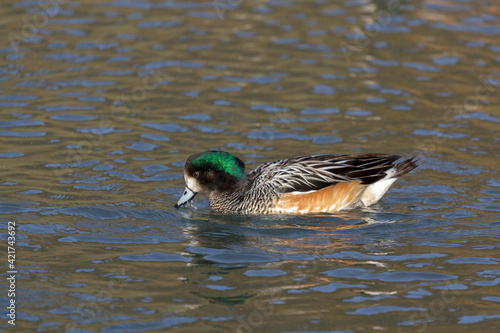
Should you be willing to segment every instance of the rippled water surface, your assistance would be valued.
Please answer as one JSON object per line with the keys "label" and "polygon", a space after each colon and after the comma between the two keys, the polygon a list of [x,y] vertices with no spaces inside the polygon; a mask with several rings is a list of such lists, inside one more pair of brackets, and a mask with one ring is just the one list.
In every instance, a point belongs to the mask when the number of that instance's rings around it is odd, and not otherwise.
{"label": "rippled water surface", "polygon": [[[3,1],[1,5],[0,92],[0,207],[3,249],[7,249],[7,221],[16,221],[16,296],[9,296],[7,251],[2,251],[1,330],[25,332],[162,332],[173,329],[185,332],[425,332],[500,332],[500,178],[498,173],[500,134],[500,10],[495,1],[371,1],[367,0],[315,1],[60,1]],[[331,215],[298,216],[251,216],[223,215],[210,212],[206,195],[199,195],[194,207],[173,209],[183,189],[182,169],[187,156],[210,148],[230,151],[246,161],[248,170],[270,160],[315,153],[352,153],[385,152],[419,157],[421,166],[395,183],[382,201],[375,206]],[[16,301],[16,326],[9,325],[5,307],[12,298]]]}

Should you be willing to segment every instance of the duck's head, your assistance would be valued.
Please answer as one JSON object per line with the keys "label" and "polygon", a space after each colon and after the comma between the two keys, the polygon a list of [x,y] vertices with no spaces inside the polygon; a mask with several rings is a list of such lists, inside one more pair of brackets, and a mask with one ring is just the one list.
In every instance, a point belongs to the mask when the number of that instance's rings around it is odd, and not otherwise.
{"label": "duck's head", "polygon": [[237,157],[224,151],[209,151],[198,153],[191,156],[187,159],[184,169],[184,177],[186,185],[185,191],[175,206],[177,208],[192,200],[198,192],[219,190],[220,191],[229,190],[245,178],[244,167],[244,163]]}

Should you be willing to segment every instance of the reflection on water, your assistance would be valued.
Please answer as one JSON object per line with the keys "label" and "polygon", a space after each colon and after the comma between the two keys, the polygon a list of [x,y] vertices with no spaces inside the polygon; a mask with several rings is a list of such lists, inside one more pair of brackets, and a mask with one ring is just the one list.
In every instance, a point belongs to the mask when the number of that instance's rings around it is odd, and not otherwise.
{"label": "reflection on water", "polygon": [[[497,174],[499,133],[498,90],[500,86],[499,11],[492,3],[468,1],[311,1],[218,1],[132,1],[41,2],[25,1],[2,3],[1,83],[0,156],[1,222],[6,230],[8,221],[17,221],[16,250],[16,325],[19,330],[49,332],[154,332],[174,328],[192,331],[280,332],[353,331],[381,330],[408,332],[467,330],[495,332],[500,326],[498,287],[500,280],[498,252],[500,181]],[[188,155],[208,149],[228,150],[246,160],[248,170],[270,160],[315,153],[353,153],[382,152],[419,156],[421,167],[397,182],[379,204],[369,209],[307,216],[241,216],[214,214],[209,210],[206,196],[199,195],[193,207],[177,210],[172,208],[183,188],[182,168]],[[4,309],[0,329],[11,331]],[[1,293],[2,304],[8,304],[10,295]]]}

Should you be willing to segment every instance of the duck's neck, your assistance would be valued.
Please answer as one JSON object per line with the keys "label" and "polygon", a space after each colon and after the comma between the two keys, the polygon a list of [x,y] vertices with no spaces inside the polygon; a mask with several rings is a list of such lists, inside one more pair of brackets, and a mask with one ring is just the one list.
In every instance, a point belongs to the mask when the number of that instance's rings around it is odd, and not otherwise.
{"label": "duck's neck", "polygon": [[245,213],[247,210],[245,196],[248,186],[248,181],[245,179],[229,189],[212,191],[209,196],[210,206],[213,210],[226,213],[229,212],[234,212]]}

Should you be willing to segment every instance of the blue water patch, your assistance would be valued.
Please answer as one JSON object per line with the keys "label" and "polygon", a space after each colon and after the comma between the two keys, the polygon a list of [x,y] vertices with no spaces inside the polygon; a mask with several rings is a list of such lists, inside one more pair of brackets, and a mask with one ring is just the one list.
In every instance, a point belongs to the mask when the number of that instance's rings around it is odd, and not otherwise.
{"label": "blue water patch", "polygon": [[95,206],[80,206],[82,207],[64,208],[60,209],[56,209],[50,213],[56,213],[66,215],[76,216],[80,216],[93,219],[102,220],[123,218],[127,218],[127,215],[115,209],[111,209],[103,207]]}
{"label": "blue water patch", "polygon": [[383,300],[387,298],[397,298],[394,296],[389,295],[386,295],[382,296],[373,296],[369,297],[361,296],[355,296],[349,299],[346,299],[342,300],[343,302],[354,303],[360,303],[368,301],[379,301]]}
{"label": "blue water patch", "polygon": [[409,106],[405,105],[395,105],[391,106],[392,111],[393,110],[400,111],[410,111],[413,109]]}
{"label": "blue water patch", "polygon": [[347,70],[352,73],[375,73],[378,71],[377,68],[369,67],[351,67]]}
{"label": "blue water patch", "polygon": [[291,37],[287,38],[280,38],[273,40],[273,42],[272,43],[277,45],[290,44],[298,43],[301,40],[298,38]]}
{"label": "blue water patch", "polygon": [[322,135],[324,136],[312,136],[312,142],[316,144],[332,144],[337,143],[343,141],[340,138],[332,136],[328,136]]}
{"label": "blue water patch", "polygon": [[201,68],[205,65],[203,63],[187,61],[158,61],[150,63],[149,63],[140,67],[142,69],[149,69],[153,68],[156,69],[166,67],[170,67],[191,68]]}
{"label": "blue water patch", "polygon": [[361,110],[350,110],[345,112],[347,113],[345,114],[352,116],[358,116],[362,117],[372,115],[372,113],[371,111]]}
{"label": "blue water patch", "polygon": [[483,35],[500,35],[500,26],[487,25],[483,26],[471,25],[455,25],[438,22],[430,23],[430,27],[434,29],[438,29],[452,31],[462,32],[475,33]]}
{"label": "blue water patch", "polygon": [[142,142],[138,142],[140,143],[134,143],[130,145],[129,144],[126,148],[137,151],[151,151],[158,147],[158,145],[150,143]]}
{"label": "blue water patch", "polygon": [[46,132],[23,132],[4,130],[0,130],[0,136],[17,137],[36,137],[45,136],[46,134]]}
{"label": "blue water patch", "polygon": [[2,121],[0,121],[0,128],[5,127],[14,127],[33,126],[40,126],[45,125],[45,122],[41,121],[34,120],[30,120],[22,119],[22,120]]}
{"label": "blue water patch", "polygon": [[456,115],[455,116],[456,119],[473,119],[487,121],[496,123],[500,123],[500,118],[492,116],[488,114],[480,112],[469,112],[465,113]]}
{"label": "blue water patch", "polygon": [[126,255],[120,256],[119,259],[127,261],[139,261],[152,262],[150,261],[159,262],[191,262],[192,258],[186,257],[181,255],[165,253],[156,253],[152,253],[142,254]]}
{"label": "blue water patch", "polygon": [[416,69],[423,72],[437,72],[442,71],[438,68],[430,65],[419,64],[419,63],[406,62],[402,62],[402,65],[405,67]]}
{"label": "blue water patch", "polygon": [[491,265],[495,265],[499,264],[500,260],[500,259],[483,257],[464,257],[460,258],[455,258],[447,261],[448,263],[455,264],[472,264]]}
{"label": "blue water patch", "polygon": [[188,50],[194,52],[208,50],[209,50],[213,47],[209,44],[202,44],[200,45],[196,45],[188,47]]}
{"label": "blue water patch", "polygon": [[185,120],[195,120],[203,122],[212,120],[212,118],[210,115],[204,114],[189,114],[187,115],[180,116],[177,118]]}
{"label": "blue water patch", "polygon": [[68,236],[66,237],[62,237],[58,239],[59,242],[70,243],[84,242],[89,243],[115,244],[156,244],[160,242],[149,239],[142,239],[138,237],[131,238],[117,237],[89,236]]}
{"label": "blue water patch", "polygon": [[438,286],[432,287],[432,289],[445,290],[467,290],[468,288],[466,285],[458,283],[454,283],[456,284],[449,284],[442,286]]}
{"label": "blue water patch", "polygon": [[181,25],[183,21],[179,20],[173,20],[171,21],[145,21],[137,23],[137,27],[140,28],[162,28],[164,29],[173,27]]}
{"label": "blue water patch", "polygon": [[333,8],[335,9],[323,10],[322,13],[323,15],[330,16],[340,16],[345,14],[345,10],[343,9],[337,8]]}
{"label": "blue water patch", "polygon": [[347,278],[352,278],[362,280],[378,280],[388,282],[400,282],[423,281],[436,281],[453,279],[458,278],[453,275],[437,273],[419,272],[391,272],[373,273],[373,270],[358,268],[340,268],[324,272],[322,272],[330,277]]}
{"label": "blue water patch", "polygon": [[85,63],[90,62],[96,59],[100,58],[100,56],[96,55],[81,55],[77,53],[58,53],[56,54],[52,54],[44,56],[43,59],[54,60],[65,60],[66,63]]}
{"label": "blue water patch", "polygon": [[423,8],[435,11],[452,11],[469,12],[469,13],[474,11],[473,7],[454,4],[449,5],[434,3],[424,3],[423,2],[422,7]]}
{"label": "blue water patch", "polygon": [[150,165],[142,167],[142,168],[145,172],[146,173],[154,173],[168,170],[169,168],[163,165],[155,164],[157,165]]}
{"label": "blue water patch", "polygon": [[344,75],[334,74],[323,74],[320,76],[322,79],[329,80],[341,80],[345,79],[345,77]]}
{"label": "blue water patch", "polygon": [[74,81],[57,81],[51,82],[55,85],[62,87],[84,87],[88,88],[97,87],[111,86],[116,85],[117,81],[102,81],[80,80],[76,80]]}
{"label": "blue water patch", "polygon": [[433,62],[437,65],[443,65],[441,66],[450,65],[456,65],[459,60],[459,58],[457,57],[453,57],[447,56],[449,57],[439,57],[433,58]]}
{"label": "blue water patch", "polygon": [[494,302],[496,302],[500,303],[500,297],[498,296],[485,296],[487,297],[483,297],[482,300]]}
{"label": "blue water patch", "polygon": [[224,129],[214,127],[210,126],[202,125],[194,125],[193,128],[203,133],[220,133],[224,131]]}
{"label": "blue water patch", "polygon": [[222,253],[209,255],[205,256],[205,260],[213,261],[216,262],[229,264],[240,263],[258,263],[278,261],[278,259],[273,257],[253,254],[249,254],[233,253],[228,252],[226,253]]}
{"label": "blue water patch", "polygon": [[[379,28],[380,28],[380,32],[385,33],[409,33],[412,31],[409,27],[400,25],[390,24],[385,26],[381,26],[378,24],[371,24],[371,25],[367,25],[367,31],[375,31]],[[374,27],[370,29],[370,26]]]}
{"label": "blue water patch", "polygon": [[239,105],[238,103],[234,103],[229,101],[223,100],[216,100],[215,102],[214,100],[214,105],[219,106],[224,106]]}
{"label": "blue water patch", "polygon": [[435,130],[417,129],[413,131],[414,136],[415,135],[422,136],[434,136],[441,137],[449,139],[460,139],[468,136],[467,134],[461,133],[444,133],[440,131]]}
{"label": "blue water patch", "polygon": [[422,311],[426,311],[428,310],[424,308],[414,307],[410,307],[390,306],[375,306],[371,307],[359,308],[354,311],[350,312],[346,312],[346,314],[359,315],[377,315],[382,313],[397,312],[405,312]]}
{"label": "blue water patch", "polygon": [[147,133],[143,133],[142,135],[141,133],[141,138],[148,139],[159,142],[165,142],[170,141],[170,138],[162,135],[158,135]]}
{"label": "blue water patch", "polygon": [[116,42],[103,43],[91,42],[79,42],[75,47],[75,49],[84,49],[86,50],[91,49],[104,50],[117,47],[119,44]]}
{"label": "blue water patch", "polygon": [[124,62],[129,61],[133,58],[129,56],[115,56],[106,60],[105,63],[112,62]]}
{"label": "blue water patch", "polygon": [[215,88],[216,91],[226,93],[233,92],[237,92],[241,91],[241,87],[239,86],[232,86],[228,87],[225,87]]}
{"label": "blue water patch", "polygon": [[55,115],[50,117],[50,119],[54,120],[69,121],[88,121],[98,119],[98,117],[92,116],[79,115],[69,114],[58,114],[60,115]]}
{"label": "blue water patch", "polygon": [[[321,44],[304,43],[300,43],[295,45],[294,46],[295,49],[312,51],[319,52],[328,53],[332,51],[331,47],[327,46],[329,45]],[[308,62],[311,64],[316,62],[313,59],[312,62]]]}
{"label": "blue water patch", "polygon": [[364,285],[360,284],[349,284],[341,283],[335,282],[337,283],[331,283],[327,284],[327,285],[314,287],[310,288],[310,290],[315,291],[326,293],[331,293],[337,291],[338,289],[345,288],[368,288]]}
{"label": "blue water patch", "polygon": [[177,124],[175,123],[141,123],[140,125],[144,127],[146,127],[158,130],[168,132],[184,132],[188,131],[188,128]]}
{"label": "blue water patch", "polygon": [[217,12],[198,11],[188,11],[187,14],[188,16],[206,19],[219,19],[221,18],[221,14]]}
{"label": "blue water patch", "polygon": [[34,234],[38,235],[49,234],[60,234],[78,232],[78,230],[64,225],[58,224],[21,224],[20,229],[26,234]]}
{"label": "blue water patch", "polygon": [[193,90],[191,91],[185,91],[184,90],[183,95],[190,97],[195,97],[199,96],[200,92],[199,90]]}
{"label": "blue water patch", "polygon": [[419,299],[424,297],[425,296],[430,296],[433,294],[421,288],[416,289],[418,290],[410,290],[405,297],[406,298],[415,299]]}
{"label": "blue water patch", "polygon": [[18,193],[25,195],[34,195],[38,194],[43,193],[43,191],[34,189],[30,190],[28,190],[20,192]]}
{"label": "blue water patch", "polygon": [[341,252],[325,255],[325,258],[346,259],[370,260],[381,261],[398,261],[402,262],[408,260],[426,259],[430,259],[446,257],[446,254],[437,253],[433,253],[411,254],[411,253],[399,255],[379,255],[367,254],[355,251],[339,251]]}
{"label": "blue water patch", "polygon": [[368,97],[367,99],[366,97],[366,102],[371,103],[377,104],[380,103],[384,103],[386,100],[384,98],[380,97]]}
{"label": "blue water patch", "polygon": [[28,103],[24,103],[6,102],[0,102],[0,107],[7,108],[25,107],[28,106]]}
{"label": "blue water patch", "polygon": [[204,285],[204,287],[209,289],[222,291],[231,290],[235,289],[236,288],[232,287],[221,285]]}
{"label": "blue water patch", "polygon": [[94,128],[85,128],[77,129],[77,132],[82,133],[91,133],[95,135],[103,135],[113,133],[119,133],[132,131],[129,129],[115,129],[112,127],[96,127]]}
{"label": "blue water patch", "polygon": [[45,111],[50,112],[58,112],[72,110],[95,110],[95,107],[93,106],[76,106],[62,105],[60,106],[53,106],[37,107],[40,109],[45,109]]}
{"label": "blue water patch", "polygon": [[269,113],[284,112],[290,111],[289,110],[289,108],[285,107],[280,107],[269,105],[264,105],[258,104],[260,105],[252,105],[251,108],[253,110],[262,110]]}
{"label": "blue water patch", "polygon": [[330,86],[326,85],[318,84],[313,87],[312,92],[314,94],[322,94],[335,95],[336,93],[336,89]]}
{"label": "blue water patch", "polygon": [[0,100],[5,101],[27,101],[39,99],[38,98],[37,96],[23,95],[2,95],[4,96],[0,96]]}
{"label": "blue water patch", "polygon": [[[123,333],[127,332],[134,333],[158,330],[164,331],[165,329],[173,327],[178,327],[179,325],[196,322],[198,318],[184,316],[180,316],[176,314],[176,315],[167,317],[160,320],[154,321],[140,321],[136,319],[132,322],[127,323],[115,324],[103,327],[99,332],[106,333],[116,333],[118,332]],[[135,318],[130,318],[131,320]],[[119,318],[123,319],[122,317]]]}
{"label": "blue water patch", "polygon": [[260,269],[256,270],[254,269],[250,269],[252,270],[248,270],[244,273],[243,274],[250,277],[275,277],[279,276],[286,275],[286,272],[283,271],[278,269]]}
{"label": "blue water patch", "polygon": [[375,65],[384,66],[395,66],[399,65],[399,61],[393,60],[386,60],[375,59],[371,60],[371,63]]}
{"label": "blue water patch", "polygon": [[94,18],[69,18],[67,19],[53,19],[49,20],[48,24],[65,25],[90,25],[96,22]]}
{"label": "blue water patch", "polygon": [[99,73],[98,75],[101,76],[126,76],[133,75],[135,72],[131,70],[107,70],[109,71],[104,71]]}
{"label": "blue water patch", "polygon": [[458,324],[472,324],[491,319],[500,319],[500,314],[495,314],[493,315],[465,315],[460,317],[458,321]]}
{"label": "blue water patch", "polygon": [[253,139],[261,140],[294,139],[303,141],[312,139],[309,136],[300,134],[292,133],[286,133],[282,132],[272,131],[268,130],[270,131],[252,131],[247,134],[248,138]]}
{"label": "blue water patch", "polygon": [[249,263],[256,262],[254,263],[269,262],[278,261],[277,258],[265,255],[258,254],[254,254],[242,253],[238,251],[224,250],[218,249],[214,249],[202,247],[191,247],[186,250],[194,254],[206,254],[205,259],[208,260],[227,264],[240,263]]}
{"label": "blue water patch", "polygon": [[255,37],[256,34],[254,32],[248,31],[238,31],[234,33],[235,36],[240,37],[248,38]]}
{"label": "blue water patch", "polygon": [[78,100],[84,102],[88,102],[95,103],[100,102],[104,102],[107,100],[103,97],[99,96],[86,96],[84,97],[79,97]]}

